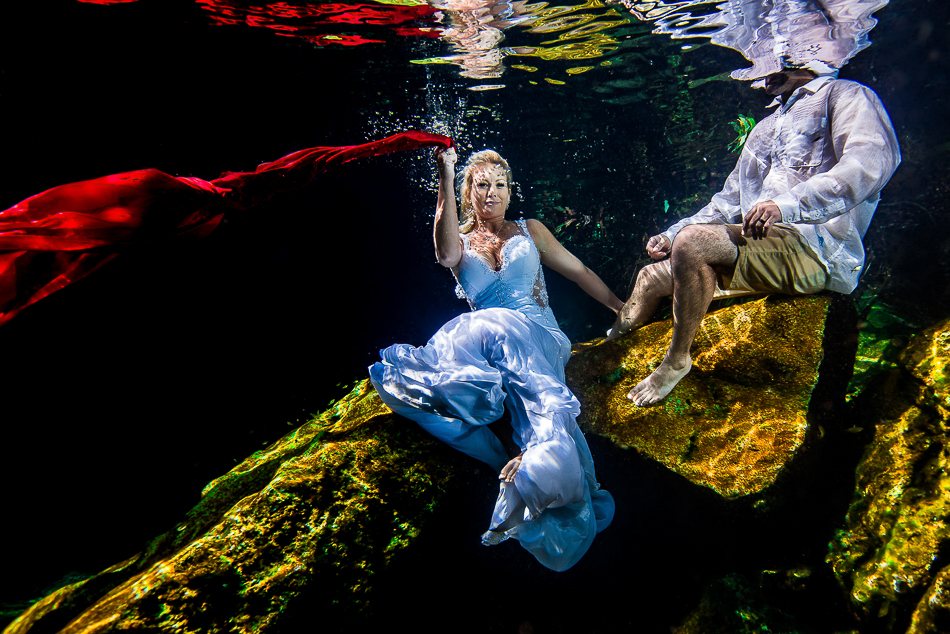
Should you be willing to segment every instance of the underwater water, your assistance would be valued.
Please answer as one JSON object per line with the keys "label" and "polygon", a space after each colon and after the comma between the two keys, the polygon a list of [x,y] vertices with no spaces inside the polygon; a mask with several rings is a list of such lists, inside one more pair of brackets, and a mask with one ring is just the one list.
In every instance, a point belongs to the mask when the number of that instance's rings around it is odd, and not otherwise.
{"label": "underwater water", "polygon": [[[352,145],[414,128],[453,136],[461,155],[490,146],[509,159],[517,186],[511,214],[540,219],[623,299],[644,256],[644,239],[704,205],[734,167],[738,118],[764,119],[768,97],[728,74],[750,64],[737,51],[699,39],[674,39],[615,4],[496,5],[494,28],[472,31],[492,43],[482,50],[467,40],[465,12],[414,4],[365,3],[355,18],[336,4],[140,0],[131,2],[32,4],[5,9],[0,63],[7,162],[0,209],[56,185],[146,167],[209,179],[227,170],[242,171],[304,147]],[[435,263],[430,240],[436,180],[427,150],[351,162],[259,208],[234,214],[202,242],[129,252],[88,278],[41,301],[1,328],[5,510],[1,604],[24,606],[67,580],[89,575],[134,554],[195,504],[204,485],[346,392],[391,342],[423,343],[443,323],[468,307],[454,296],[455,279]],[[545,570],[519,548],[485,550],[477,543],[495,494],[473,467],[449,516],[461,523],[433,527],[444,536],[425,543],[419,557],[442,567],[419,571],[409,561],[395,567],[406,583],[384,585],[374,625],[400,623],[450,631],[669,631],[691,610],[708,579],[810,556],[824,548],[833,529],[825,515],[802,513],[761,524],[726,526],[711,492],[706,506],[681,507],[660,466],[592,438],[599,479],[618,501],[618,515],[577,567],[561,575]],[[942,0],[894,0],[874,13],[879,22],[841,75],[877,90],[892,117],[905,159],[884,193],[866,241],[870,263],[853,298],[859,316],[886,315],[882,327],[910,335],[950,316],[950,129],[945,114],[950,98],[950,7]],[[552,305],[565,333],[576,343],[601,336],[613,320],[609,312],[553,273],[546,276]],[[814,632],[849,627],[845,606],[831,599],[813,599]],[[572,596],[581,605],[568,616],[551,611]],[[329,631],[345,631],[346,624],[322,624]]]}

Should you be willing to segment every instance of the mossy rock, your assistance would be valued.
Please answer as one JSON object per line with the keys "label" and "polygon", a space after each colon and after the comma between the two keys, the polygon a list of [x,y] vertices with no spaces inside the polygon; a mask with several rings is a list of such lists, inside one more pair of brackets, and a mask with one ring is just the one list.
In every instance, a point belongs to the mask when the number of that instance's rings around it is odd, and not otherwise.
{"label": "mossy rock", "polygon": [[947,555],[950,550],[950,393],[947,380],[950,369],[950,320],[914,336],[897,359],[898,367],[878,376],[855,402],[856,418],[863,418],[875,431],[855,472],[856,486],[845,524],[830,545],[827,562],[850,597],[853,609],[862,620],[893,631],[944,632],[950,624],[950,590]]}
{"label": "mossy rock", "polygon": [[176,527],[154,540],[143,552],[88,579],[66,586],[39,601],[9,625],[6,633],[142,631],[209,632],[277,632],[288,615],[312,610],[324,619],[365,609],[375,576],[412,543],[441,500],[451,475],[452,463],[443,459],[448,449],[405,420],[397,417],[380,401],[367,381],[361,382],[346,398],[266,449],[256,453],[205,489],[202,500]]}
{"label": "mossy rock", "polygon": [[706,316],[691,348],[693,368],[663,401],[648,407],[636,407],[625,395],[660,364],[670,342],[672,321],[653,323],[611,342],[601,341],[578,346],[567,369],[568,383],[583,403],[581,420],[589,429],[657,461],[698,485],[710,488],[729,500],[760,493],[772,485],[801,449],[811,432],[809,409],[823,359],[825,327],[833,300],[827,295],[799,297],[773,296],[717,310]]}

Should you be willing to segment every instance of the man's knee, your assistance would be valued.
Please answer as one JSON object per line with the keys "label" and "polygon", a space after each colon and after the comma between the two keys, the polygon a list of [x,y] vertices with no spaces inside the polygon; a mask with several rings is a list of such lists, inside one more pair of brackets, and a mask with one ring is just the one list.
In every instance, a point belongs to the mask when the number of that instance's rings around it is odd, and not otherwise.
{"label": "man's knee", "polygon": [[703,250],[703,244],[707,238],[707,233],[703,225],[688,225],[677,234],[673,242],[670,253],[671,267],[675,269],[680,266],[693,266],[701,263]]}
{"label": "man's knee", "polygon": [[684,227],[677,235],[672,245],[671,254],[672,265],[674,269],[681,265],[694,266],[700,264],[707,264],[713,266],[721,266],[733,264],[738,254],[738,250],[734,237],[726,225],[712,224],[695,224]]}

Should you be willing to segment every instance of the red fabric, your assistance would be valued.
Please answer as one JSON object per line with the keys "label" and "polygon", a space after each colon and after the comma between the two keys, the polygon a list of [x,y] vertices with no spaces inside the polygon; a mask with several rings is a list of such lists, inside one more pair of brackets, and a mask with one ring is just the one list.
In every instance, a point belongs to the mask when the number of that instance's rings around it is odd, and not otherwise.
{"label": "red fabric", "polygon": [[[208,12],[213,23],[224,25],[243,24],[271,29],[281,35],[289,37],[298,37],[322,46],[330,44],[354,45],[383,42],[377,39],[370,39],[364,35],[345,34],[335,29],[314,35],[312,31],[323,31],[333,25],[360,25],[389,26],[397,35],[409,37],[439,37],[441,30],[436,23],[435,13],[439,10],[429,4],[401,5],[358,4],[350,3],[302,3],[298,5],[286,2],[279,2],[267,4],[249,4],[233,0],[196,0]],[[432,27],[417,27],[410,24],[419,21],[433,23]]]}
{"label": "red fabric", "polygon": [[0,213],[0,326],[29,305],[83,277],[114,258],[122,250],[137,245],[187,237],[204,237],[213,230],[229,209],[247,209],[271,198],[276,193],[305,187],[317,174],[354,159],[431,146],[452,147],[453,141],[447,137],[413,130],[363,145],[304,149],[260,166],[253,172],[229,172],[212,181],[189,177],[174,177],[154,169],[138,170],[56,187],[27,199]]}

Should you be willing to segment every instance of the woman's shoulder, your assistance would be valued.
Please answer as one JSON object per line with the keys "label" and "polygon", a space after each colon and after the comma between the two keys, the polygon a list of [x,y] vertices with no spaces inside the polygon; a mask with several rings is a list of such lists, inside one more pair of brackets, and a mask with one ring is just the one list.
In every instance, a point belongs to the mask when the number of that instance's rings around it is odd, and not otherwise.
{"label": "woman's shoulder", "polygon": [[550,230],[540,221],[532,218],[527,219],[523,219],[516,221],[521,227],[526,229],[530,233],[533,238],[537,239],[537,236],[542,235],[550,234]]}
{"label": "woman's shoulder", "polygon": [[549,229],[541,222],[535,219],[528,219],[523,221],[530,236],[535,243],[539,250],[543,251],[546,244],[553,236]]}

